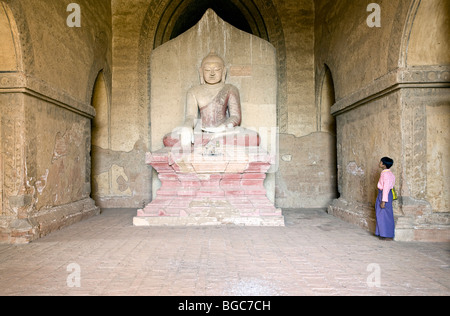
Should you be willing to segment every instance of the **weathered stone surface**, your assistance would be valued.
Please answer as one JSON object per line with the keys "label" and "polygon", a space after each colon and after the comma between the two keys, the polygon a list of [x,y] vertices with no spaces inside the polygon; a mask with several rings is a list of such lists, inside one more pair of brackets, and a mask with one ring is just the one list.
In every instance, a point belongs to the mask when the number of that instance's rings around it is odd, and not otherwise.
{"label": "weathered stone surface", "polygon": [[361,19],[354,19],[355,13],[365,11],[367,3],[346,1],[333,2],[316,0],[316,75],[316,81],[320,88],[328,70],[335,101],[330,111],[336,118],[337,143],[338,189],[340,198],[330,203],[329,212],[372,231],[374,227],[374,207],[378,177],[377,164],[382,156],[394,157],[393,171],[396,176],[396,188],[400,193],[400,199],[393,204],[397,225],[397,240],[412,240],[447,241],[450,228],[446,223],[450,214],[448,210],[448,174],[450,167],[446,153],[450,130],[449,103],[450,87],[448,41],[443,40],[450,21],[441,13],[448,9],[448,2],[432,0],[425,3],[418,1],[396,1],[381,5],[381,28],[371,28]]}
{"label": "weathered stone surface", "polygon": [[[422,67],[421,68],[400,70],[394,76],[390,74],[372,85],[376,98],[367,94],[361,101],[353,96],[336,103],[332,110],[337,117],[338,134],[337,138],[338,148],[338,170],[340,199],[329,206],[329,212],[372,231],[374,226],[374,212],[363,211],[369,205],[373,207],[376,195],[376,185],[379,175],[376,164],[382,156],[394,157],[394,166],[391,168],[396,176],[396,187],[400,194],[400,200],[394,203],[394,212],[397,219],[398,240],[421,240],[436,241],[440,237],[442,241],[448,240],[449,225],[448,195],[444,194],[450,185],[444,176],[450,169],[449,161],[445,157],[442,140],[448,140],[450,134],[449,127],[449,89],[445,77],[446,68]],[[358,92],[361,97],[370,90]],[[437,76],[428,76],[432,72]],[[402,90],[400,83],[405,86]],[[368,165],[371,160],[373,164]]]}
{"label": "weathered stone surface", "polygon": [[25,243],[99,212],[90,196],[91,187],[90,182],[91,120],[95,115],[95,109],[90,105],[94,81],[99,71],[110,62],[108,51],[110,47],[110,4],[106,1],[99,1],[95,4],[81,1],[85,26],[89,23],[91,27],[79,28],[69,28],[64,17],[67,6],[59,1],[35,2],[24,5],[16,1],[2,2],[0,4],[0,42],[5,43],[0,50],[0,228],[0,242]]}
{"label": "weathered stone surface", "polygon": [[279,172],[277,173],[276,202],[277,207],[286,208],[326,208],[337,195],[336,160],[336,146],[334,137],[328,133],[318,132],[302,137],[296,137],[293,135],[280,134],[279,165]]}

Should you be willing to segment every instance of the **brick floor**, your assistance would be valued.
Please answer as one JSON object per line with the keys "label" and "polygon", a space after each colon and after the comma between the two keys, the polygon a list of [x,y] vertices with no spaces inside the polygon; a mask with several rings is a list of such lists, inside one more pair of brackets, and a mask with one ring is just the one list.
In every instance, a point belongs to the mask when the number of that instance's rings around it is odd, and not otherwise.
{"label": "brick floor", "polygon": [[237,227],[233,226],[211,227],[133,227],[131,223],[136,210],[105,210],[101,215],[76,224],[27,245],[0,245],[0,295],[206,295],[272,295],[420,295],[450,295],[450,245],[446,243],[405,243],[379,240],[369,233],[318,210],[284,210],[286,227]]}

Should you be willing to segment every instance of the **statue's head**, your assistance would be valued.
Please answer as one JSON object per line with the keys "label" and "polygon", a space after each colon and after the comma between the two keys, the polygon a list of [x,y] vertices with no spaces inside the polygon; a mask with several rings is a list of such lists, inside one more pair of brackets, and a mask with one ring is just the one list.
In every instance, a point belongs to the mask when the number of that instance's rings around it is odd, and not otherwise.
{"label": "statue's head", "polygon": [[208,84],[212,85],[220,83],[225,81],[226,73],[225,64],[223,59],[218,55],[212,51],[203,59],[200,69],[201,84]]}

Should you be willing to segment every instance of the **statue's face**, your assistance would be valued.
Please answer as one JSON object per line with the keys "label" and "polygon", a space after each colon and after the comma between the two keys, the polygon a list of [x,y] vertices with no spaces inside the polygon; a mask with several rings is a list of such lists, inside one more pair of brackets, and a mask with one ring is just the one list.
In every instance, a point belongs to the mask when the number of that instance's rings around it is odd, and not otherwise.
{"label": "statue's face", "polygon": [[223,78],[224,70],[224,66],[222,61],[218,58],[207,58],[209,59],[205,60],[202,66],[202,71],[203,77],[206,83],[209,84],[216,84],[221,82]]}

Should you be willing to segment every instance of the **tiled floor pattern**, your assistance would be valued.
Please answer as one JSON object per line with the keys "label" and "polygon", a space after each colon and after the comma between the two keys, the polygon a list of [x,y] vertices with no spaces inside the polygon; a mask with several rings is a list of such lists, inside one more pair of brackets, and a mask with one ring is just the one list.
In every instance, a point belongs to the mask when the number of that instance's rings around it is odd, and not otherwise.
{"label": "tiled floor pattern", "polygon": [[410,243],[382,241],[363,230],[333,217],[322,210],[284,210],[286,227],[240,227],[232,226],[210,227],[134,227],[131,222],[136,210],[104,210],[102,214],[59,231],[27,245],[0,245],[0,295],[193,295],[197,296],[262,295],[273,296],[284,295],[450,295],[450,245],[446,243]]}

